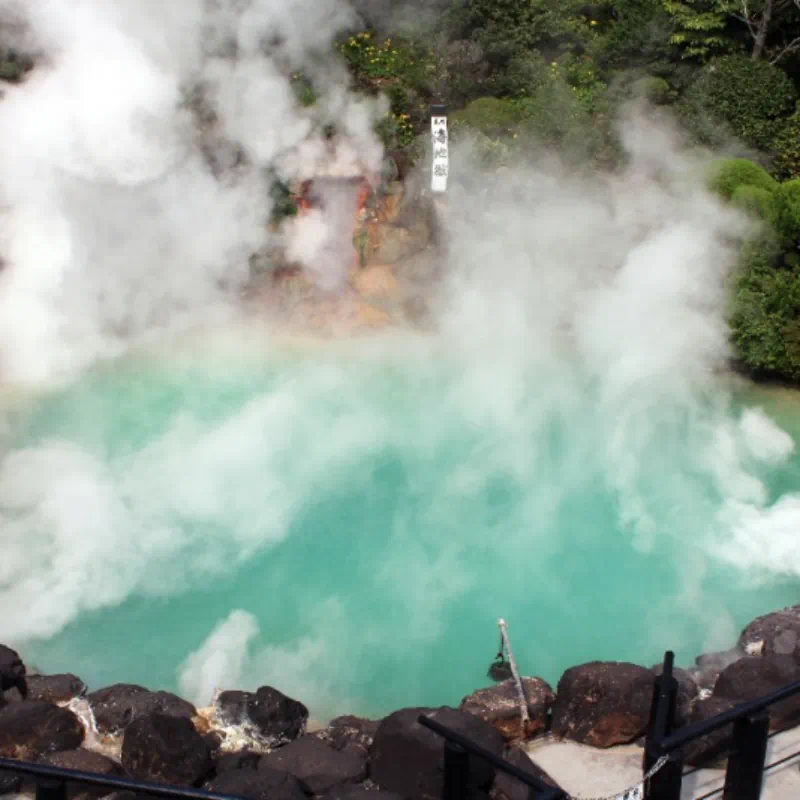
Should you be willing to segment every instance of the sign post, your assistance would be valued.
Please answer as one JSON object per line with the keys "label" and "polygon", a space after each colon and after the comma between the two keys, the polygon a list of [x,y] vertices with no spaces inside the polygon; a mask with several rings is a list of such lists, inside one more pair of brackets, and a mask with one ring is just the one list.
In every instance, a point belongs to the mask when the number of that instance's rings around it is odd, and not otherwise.
{"label": "sign post", "polygon": [[449,170],[448,133],[446,109],[444,105],[431,105],[431,114],[432,156],[432,164],[431,189],[434,194],[446,193]]}

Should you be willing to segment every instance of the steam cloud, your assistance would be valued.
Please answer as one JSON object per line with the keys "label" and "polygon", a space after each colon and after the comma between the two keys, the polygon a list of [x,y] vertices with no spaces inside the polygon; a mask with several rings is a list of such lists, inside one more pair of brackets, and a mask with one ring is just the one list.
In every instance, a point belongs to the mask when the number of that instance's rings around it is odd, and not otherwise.
{"label": "steam cloud", "polygon": [[[349,94],[343,68],[328,57],[332,38],[355,18],[344,1],[254,0],[248,3],[45,0],[23,6],[32,44],[48,55],[46,64],[0,102],[3,273],[0,288],[0,367],[5,381],[38,382],[77,373],[147,335],[165,344],[168,333],[220,313],[232,332],[223,343],[196,333],[197,353],[164,346],[166,366],[147,362],[144,373],[197,382],[210,394],[247,383],[252,391],[223,411],[192,405],[194,394],[159,427],[150,417],[164,411],[134,362],[117,366],[128,387],[120,408],[89,389],[70,416],[70,430],[16,440],[15,416],[7,408],[5,456],[0,463],[0,640],[25,644],[52,637],[89,612],[115,607],[128,598],[194,591],[284,541],[304,514],[344,479],[369,483],[371,464],[385,452],[401,454],[414,507],[398,505],[389,531],[350,531],[364,544],[385,536],[370,586],[390,610],[403,609],[401,630],[363,613],[363,596],[345,586],[304,600],[309,623],[291,642],[273,643],[249,609],[225,609],[180,663],[179,687],[200,704],[224,681],[253,687],[268,680],[331,713],[357,709],[357,685],[346,679],[352,665],[379,648],[383,660],[404,660],[415,645],[433,646],[447,631],[446,614],[459,599],[486,586],[485,570],[502,571],[503,585],[561,600],[573,589],[553,572],[564,517],[571,519],[570,547],[592,547],[591,519],[575,524],[575,501],[598,488],[614,495],[618,529],[640,553],[654,552],[669,542],[687,555],[670,616],[660,606],[650,612],[671,646],[685,635],[685,618],[702,621],[709,644],[722,647],[734,628],[729,611],[704,588],[710,562],[722,558],[748,575],[800,575],[796,551],[787,546],[800,499],[768,497],[766,475],[789,459],[795,443],[760,410],[737,411],[716,373],[726,364],[725,283],[748,223],[701,188],[700,163],[681,152],[675,131],[636,113],[621,123],[630,166],[615,178],[580,179],[550,158],[516,165],[502,177],[481,174],[467,142],[451,151],[456,171],[445,216],[447,280],[433,300],[439,331],[424,340],[401,335],[319,354],[313,364],[263,385],[255,378],[265,357],[282,358],[257,333],[235,327],[235,297],[246,280],[248,255],[266,245],[267,169],[287,177],[312,175],[326,156],[319,122],[333,118],[355,144],[359,159],[376,167],[381,153],[369,130],[379,109]],[[288,243],[328,287],[341,279],[322,220],[311,215]],[[295,103],[287,75],[301,68],[313,77],[323,98],[312,113]],[[183,95],[187,86],[202,86],[218,123],[202,132]],[[500,481],[519,500],[494,516],[472,502]],[[539,634],[536,668],[553,669],[573,644]],[[389,371],[397,380],[406,417],[393,409],[381,386]],[[109,445],[122,414],[132,443],[116,452]],[[430,468],[450,450],[458,454],[429,486]],[[412,693],[423,676],[410,665],[403,690]],[[337,167],[346,173],[356,156],[342,147]],[[0,12],[19,16],[22,6],[5,1]],[[278,603],[279,586],[262,601]]]}
{"label": "steam cloud", "polygon": [[[0,5],[0,22],[25,20],[31,45],[47,56],[23,86],[8,89],[0,107],[3,256],[7,260],[0,297],[0,368],[5,381],[36,381],[73,371],[145,334],[185,324],[230,303],[248,278],[248,256],[266,245],[271,175],[307,178],[328,154],[321,135],[322,123],[334,118],[364,168],[375,169],[382,153],[370,127],[380,108],[348,92],[344,67],[330,58],[332,38],[356,18],[344,0],[321,4],[310,0],[256,0],[244,3],[191,0],[167,8],[150,0],[54,0],[23,4],[6,0]],[[313,112],[301,109],[290,86],[291,73],[302,69],[315,81],[322,98]],[[342,146],[340,158],[355,160]]]}

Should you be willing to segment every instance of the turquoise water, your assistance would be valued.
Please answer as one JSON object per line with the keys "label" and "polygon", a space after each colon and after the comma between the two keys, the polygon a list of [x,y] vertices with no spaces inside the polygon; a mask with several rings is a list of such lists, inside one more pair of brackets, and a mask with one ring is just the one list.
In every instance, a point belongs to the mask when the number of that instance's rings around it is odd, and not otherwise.
{"label": "turquoise water", "polygon": [[[497,649],[497,617],[505,616],[520,668],[554,682],[569,665],[595,659],[630,660],[650,666],[670,647],[684,664],[705,649],[729,646],[750,617],[799,600],[797,571],[768,562],[745,565],[732,542],[741,510],[731,498],[762,515],[799,484],[800,458],[753,455],[753,433],[742,421],[742,410],[757,403],[797,441],[799,416],[793,404],[751,391],[733,396],[720,386],[654,392],[651,386],[612,397],[600,381],[571,366],[472,362],[425,349],[345,347],[130,361],[104,368],[45,396],[18,402],[7,413],[7,451],[0,468],[1,533],[10,555],[0,573],[0,639],[12,641],[43,671],[74,671],[93,687],[124,681],[197,694],[211,687],[274,685],[307,701],[317,718],[346,711],[377,715],[405,705],[454,703],[487,681],[486,670]],[[787,443],[761,416],[756,438]],[[207,637],[228,620],[212,645]]]}

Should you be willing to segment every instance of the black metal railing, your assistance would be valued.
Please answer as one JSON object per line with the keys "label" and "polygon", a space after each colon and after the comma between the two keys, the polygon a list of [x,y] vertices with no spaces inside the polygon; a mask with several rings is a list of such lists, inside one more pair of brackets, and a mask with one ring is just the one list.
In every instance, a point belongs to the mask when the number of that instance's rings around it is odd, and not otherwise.
{"label": "black metal railing", "polygon": [[422,714],[418,718],[419,723],[444,738],[444,777],[443,800],[463,800],[467,797],[471,755],[487,762],[497,770],[505,773],[529,787],[529,800],[568,800],[568,795],[562,790],[553,786],[540,778],[516,766],[435,720]]}
{"label": "black metal railing", "polygon": [[645,789],[647,800],[680,800],[683,774],[681,748],[702,737],[718,731],[728,725],[733,725],[732,742],[727,761],[724,785],[703,797],[711,797],[722,792],[723,800],[759,800],[765,771],[788,761],[800,754],[796,753],[765,766],[770,724],[768,709],[772,705],[800,693],[800,681],[794,682],[761,697],[741,704],[710,719],[692,724],[675,731],[674,724],[679,684],[673,675],[674,653],[666,652],[662,672],[656,677],[643,765],[646,773],[660,758],[668,756],[669,760],[647,783]]}
{"label": "black metal railing", "polygon": [[129,792],[176,800],[245,800],[237,795],[225,795],[188,787],[175,786],[109,775],[88,772],[4,758],[0,758],[0,773],[33,778],[36,786],[36,800],[67,800],[67,784],[98,787],[112,791]]}

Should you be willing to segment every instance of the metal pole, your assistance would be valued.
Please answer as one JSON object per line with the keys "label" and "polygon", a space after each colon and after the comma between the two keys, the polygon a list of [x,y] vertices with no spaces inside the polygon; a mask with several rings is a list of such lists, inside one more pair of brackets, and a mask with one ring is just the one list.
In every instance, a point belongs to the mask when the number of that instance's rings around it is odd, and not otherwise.
{"label": "metal pole", "polygon": [[[654,689],[647,736],[645,747],[643,769],[646,774],[664,753],[663,740],[672,733],[677,702],[678,684],[673,675],[674,655],[673,651],[666,651],[664,658],[662,673],[654,679]],[[682,766],[680,753],[675,752],[672,757],[645,785],[645,795],[648,800],[680,800],[682,777]]]}
{"label": "metal pole", "polygon": [[769,715],[765,711],[753,716],[740,718],[733,723],[733,746],[728,758],[723,795],[723,800],[758,800],[761,792],[769,731]]}
{"label": "metal pole", "polygon": [[525,735],[530,721],[527,702],[524,691],[524,689],[511,648],[507,632],[507,624],[503,618],[499,618],[498,623],[505,648],[508,654],[509,663],[511,667],[512,675],[516,685],[521,715],[521,725],[523,736]]}
{"label": "metal pole", "polygon": [[35,794],[36,800],[66,800],[67,795],[66,790],[66,782],[60,780],[46,779],[38,779],[36,786],[36,790]]}
{"label": "metal pole", "polygon": [[443,800],[465,800],[467,793],[469,770],[469,754],[462,746],[447,740],[444,745],[444,777]]}

